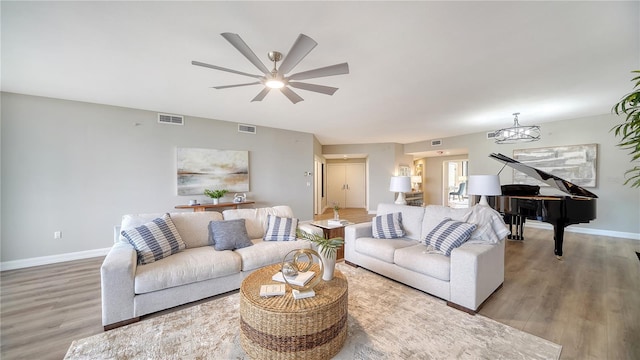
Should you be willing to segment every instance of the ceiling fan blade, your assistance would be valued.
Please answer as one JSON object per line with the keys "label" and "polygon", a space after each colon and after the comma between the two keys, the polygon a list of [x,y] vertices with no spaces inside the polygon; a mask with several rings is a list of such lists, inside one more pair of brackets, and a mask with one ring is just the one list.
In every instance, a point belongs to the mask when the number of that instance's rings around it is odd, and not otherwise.
{"label": "ceiling fan blade", "polygon": [[192,61],[192,65],[200,66],[209,68],[222,71],[238,74],[255,78],[260,78],[263,76],[259,75],[256,75],[243,72],[226,68],[214,65],[204,63],[196,61]]}
{"label": "ceiling fan blade", "polygon": [[300,101],[303,101],[304,99],[287,87],[282,87],[284,88],[280,88],[280,90],[291,102],[295,104]]}
{"label": "ceiling fan blade", "polygon": [[338,89],[338,88],[320,85],[306,83],[298,82],[289,82],[288,84],[293,87],[306,90],[325,94],[329,95],[333,95]]}
{"label": "ceiling fan blade", "polygon": [[222,33],[221,35],[237,49],[243,55],[255,66],[263,73],[266,74],[271,73],[266,67],[249,47],[241,38],[238,34],[232,33]]}
{"label": "ceiling fan blade", "polygon": [[293,74],[287,78],[290,80],[301,80],[322,77],[331,76],[335,75],[348,74],[349,70],[348,63],[343,63],[324,67],[302,72]]}
{"label": "ceiling fan blade", "polygon": [[217,86],[213,86],[213,88],[218,89],[223,89],[237,87],[247,86],[252,85],[260,84],[262,83],[258,81],[258,82],[247,83],[231,85]]}
{"label": "ceiling fan blade", "polygon": [[311,50],[317,46],[317,42],[312,39],[304,34],[300,34],[294,43],[284,59],[283,59],[278,72],[283,75],[287,73],[293,69]]}
{"label": "ceiling fan blade", "polygon": [[258,101],[262,101],[271,89],[271,88],[265,86],[263,90],[255,97],[251,100],[251,102]]}

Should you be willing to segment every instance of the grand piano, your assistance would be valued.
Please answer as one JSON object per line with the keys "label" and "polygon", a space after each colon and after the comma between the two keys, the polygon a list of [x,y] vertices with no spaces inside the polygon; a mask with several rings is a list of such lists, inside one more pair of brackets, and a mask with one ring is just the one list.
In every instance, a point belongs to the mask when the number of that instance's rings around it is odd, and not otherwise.
{"label": "grand piano", "polygon": [[504,155],[492,153],[490,157],[508,166],[561,191],[570,196],[556,195],[539,195],[539,186],[521,185],[502,185],[502,195],[490,200],[489,204],[495,209],[505,215],[505,219],[511,228],[514,224],[517,232],[511,236],[515,239],[523,239],[523,227],[525,219],[530,219],[550,223],[554,227],[555,255],[560,259],[563,254],[563,246],[564,228],[572,224],[587,223],[596,218],[596,195],[581,187],[556,176],[526,165]]}

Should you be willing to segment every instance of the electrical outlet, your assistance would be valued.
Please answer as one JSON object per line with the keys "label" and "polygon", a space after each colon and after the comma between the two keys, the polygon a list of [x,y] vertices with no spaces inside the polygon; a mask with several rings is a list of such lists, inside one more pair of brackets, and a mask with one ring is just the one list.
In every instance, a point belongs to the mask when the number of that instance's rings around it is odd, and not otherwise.
{"label": "electrical outlet", "polygon": [[62,237],[62,232],[60,231],[55,231],[54,234],[54,239],[61,239]]}

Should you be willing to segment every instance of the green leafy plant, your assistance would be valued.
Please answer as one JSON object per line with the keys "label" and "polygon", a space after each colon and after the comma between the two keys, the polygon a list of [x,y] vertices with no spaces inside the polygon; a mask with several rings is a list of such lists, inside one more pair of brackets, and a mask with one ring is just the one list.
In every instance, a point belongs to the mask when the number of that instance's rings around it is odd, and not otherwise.
{"label": "green leafy plant", "polygon": [[[612,112],[618,115],[622,114],[626,114],[625,122],[615,126],[610,130],[615,132],[615,137],[621,137],[620,142],[616,145],[622,148],[630,150],[630,154],[632,157],[631,162],[637,161],[640,157],[640,75],[637,75],[630,81],[635,82],[634,91],[626,95],[612,108]],[[623,183],[626,185],[631,183],[631,187],[640,187],[640,166],[637,165],[625,172],[626,181]],[[631,73],[640,74],[640,70],[636,70]]]}
{"label": "green leafy plant", "polygon": [[335,202],[331,203],[333,204],[333,210],[336,211],[340,210],[339,202]]}
{"label": "green leafy plant", "polygon": [[340,248],[344,244],[344,240],[340,237],[333,238],[329,239],[323,236],[316,233],[310,233],[303,230],[297,229],[296,233],[298,238],[308,240],[317,245],[321,253],[327,258],[331,257],[335,257],[338,248]]}
{"label": "green leafy plant", "polygon": [[210,197],[216,199],[222,198],[224,195],[228,193],[228,190],[223,189],[221,190],[213,190],[205,189],[204,193],[205,195]]}

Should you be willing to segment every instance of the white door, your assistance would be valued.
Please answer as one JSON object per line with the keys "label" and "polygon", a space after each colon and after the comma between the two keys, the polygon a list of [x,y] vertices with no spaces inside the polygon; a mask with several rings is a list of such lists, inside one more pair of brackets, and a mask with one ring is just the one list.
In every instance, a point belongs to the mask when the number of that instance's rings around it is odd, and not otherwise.
{"label": "white door", "polygon": [[352,208],[365,208],[365,165],[361,163],[356,163],[354,164],[347,164],[345,171],[345,175],[347,188],[345,192],[345,207]]}
{"label": "white door", "polygon": [[339,204],[340,207],[345,207],[345,193],[346,183],[345,185],[346,169],[344,164],[327,164],[327,206],[331,207],[335,204]]}
{"label": "white door", "polygon": [[332,206],[336,203],[343,208],[365,208],[366,189],[365,178],[365,164],[361,163],[349,163],[347,164],[328,164],[328,171],[327,192],[328,197],[327,206]]}

